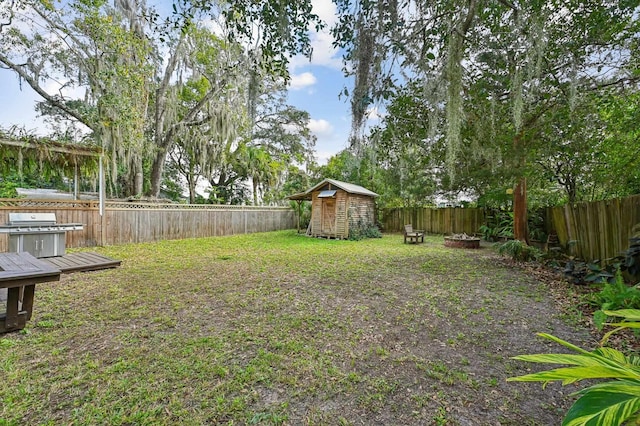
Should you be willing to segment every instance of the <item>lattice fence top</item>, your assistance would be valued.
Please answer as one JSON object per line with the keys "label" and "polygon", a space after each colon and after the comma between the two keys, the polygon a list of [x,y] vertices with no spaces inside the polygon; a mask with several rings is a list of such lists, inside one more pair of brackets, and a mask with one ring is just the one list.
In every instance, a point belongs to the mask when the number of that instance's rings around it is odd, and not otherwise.
{"label": "lattice fence top", "polygon": [[85,209],[98,208],[99,204],[99,201],[79,200],[68,200],[64,201],[60,200],[47,200],[25,199],[0,199],[0,208],[4,209],[9,208],[54,208],[81,208]]}
{"label": "lattice fence top", "polygon": [[[285,206],[250,206],[228,205],[196,204],[183,204],[117,201],[107,201],[104,206],[108,209],[142,209],[165,210],[238,210],[242,211],[253,210],[269,210],[273,211],[288,210],[292,208]],[[47,200],[25,199],[0,199],[0,209],[15,208],[46,208],[50,209],[55,208],[70,208],[97,209],[100,202],[92,200]]]}

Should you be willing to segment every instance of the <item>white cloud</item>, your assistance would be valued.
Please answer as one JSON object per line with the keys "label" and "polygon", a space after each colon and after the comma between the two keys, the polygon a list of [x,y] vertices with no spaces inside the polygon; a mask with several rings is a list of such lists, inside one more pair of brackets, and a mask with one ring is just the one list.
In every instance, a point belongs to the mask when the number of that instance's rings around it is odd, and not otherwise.
{"label": "white cloud", "polygon": [[43,88],[45,92],[56,95],[60,95],[66,98],[77,99],[83,99],[86,93],[87,88],[80,86],[68,85],[58,80],[49,80],[44,83]]}
{"label": "white cloud", "polygon": [[319,150],[321,151],[316,151],[316,160],[319,165],[326,165],[331,157],[337,154],[338,153],[333,151]]}
{"label": "white cloud", "polygon": [[368,124],[376,124],[382,120],[385,116],[386,114],[382,111],[379,110],[378,107],[373,107],[367,111],[367,118]]}
{"label": "white cloud", "polygon": [[332,0],[312,0],[313,13],[317,14],[329,27],[337,22],[337,11],[336,6]]}
{"label": "white cloud", "polygon": [[331,136],[334,130],[333,126],[327,120],[321,119],[318,120],[314,119],[310,119],[308,127],[316,136],[320,137],[324,137]]}
{"label": "white cloud", "polygon": [[312,73],[308,72],[305,72],[301,74],[295,74],[291,76],[290,88],[293,90],[298,90],[306,87],[313,86],[317,81],[316,77]]}
{"label": "white cloud", "polygon": [[342,69],[342,60],[337,49],[333,47],[334,38],[326,29],[321,32],[316,34],[312,39],[311,44],[313,50],[311,58],[311,64],[317,65],[321,65],[336,69]]}
{"label": "white cloud", "polygon": [[341,69],[342,63],[338,50],[332,46],[334,39],[330,32],[331,27],[337,22],[337,12],[336,7],[332,0],[312,0],[313,12],[316,14],[325,22],[326,26],[322,31],[318,32],[311,30],[311,46],[313,51],[310,59],[300,55],[293,58],[290,62],[290,71],[309,65],[318,65],[336,69]]}

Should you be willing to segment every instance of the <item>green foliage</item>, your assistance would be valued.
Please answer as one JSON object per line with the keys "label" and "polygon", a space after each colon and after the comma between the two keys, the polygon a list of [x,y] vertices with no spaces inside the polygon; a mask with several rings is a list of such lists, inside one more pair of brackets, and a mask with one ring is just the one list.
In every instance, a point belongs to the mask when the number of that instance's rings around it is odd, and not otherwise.
{"label": "green foliage", "polygon": [[[15,198],[18,196],[16,188],[42,188],[63,190],[69,190],[69,185],[63,180],[61,176],[55,175],[51,176],[46,173],[40,172],[36,169],[27,168],[23,169],[23,173],[21,177],[16,170],[15,163],[13,168],[7,170],[7,172],[0,174],[0,198]],[[82,182],[80,182],[81,191],[83,187]]]}
{"label": "green foliage", "polygon": [[[583,1],[580,7],[562,12],[545,2],[526,2],[516,5],[506,2],[487,3],[475,8],[475,3],[451,2],[404,3],[362,0],[336,0],[338,19],[333,30],[336,44],[343,49],[346,73],[355,76],[356,90],[350,92],[355,125],[362,125],[362,108],[381,100],[387,101],[387,116],[374,134],[382,135],[377,141],[381,164],[402,171],[397,182],[410,185],[413,180],[402,178],[415,172],[418,177],[437,173],[437,191],[456,193],[461,190],[483,197],[482,205],[505,206],[511,201],[504,190],[513,186],[516,177],[526,177],[535,207],[573,200],[637,191],[640,174],[637,124],[640,111],[637,86],[625,84],[636,80],[638,66],[637,53],[619,54],[614,52],[637,52],[637,2]],[[620,71],[620,78],[612,81],[606,73],[593,75],[594,68]],[[455,172],[455,179],[449,179],[441,173],[446,167]],[[402,64],[404,81],[396,76],[398,62]],[[460,68],[459,64],[468,62],[474,66]]]}
{"label": "green foliage", "polygon": [[354,241],[361,240],[367,238],[382,238],[382,234],[379,229],[375,224],[366,224],[359,220],[355,226],[351,225],[349,231],[349,235],[348,239]]}
{"label": "green foliage", "polygon": [[612,264],[608,266],[602,266],[599,260],[592,262],[585,262],[577,260],[571,260],[565,264],[564,275],[574,284],[580,285],[592,283],[598,283],[613,282],[615,279],[615,270],[617,267]]}
{"label": "green foliage", "polygon": [[[264,95],[264,81],[276,82],[279,98],[286,98],[287,53],[311,53],[308,25],[322,26],[319,18],[311,11],[311,1],[270,1],[264,4],[241,0],[224,5],[196,0],[174,1],[172,16],[159,16],[160,10],[146,8],[145,3],[71,0],[67,2],[30,2],[19,7],[16,1],[3,10],[3,36],[0,40],[0,64],[20,76],[20,81],[42,95],[45,101],[37,108],[48,122],[60,129],[76,129],[80,122],[91,130],[91,137],[107,152],[106,172],[116,194],[160,196],[165,159],[170,153],[181,166],[180,173],[186,178],[193,201],[198,177],[212,178],[212,184],[229,188],[227,169],[238,164],[225,146],[248,140],[284,154],[268,162],[267,175],[277,164],[302,163],[315,139],[308,128],[309,114],[289,106],[254,116],[256,99],[250,94],[252,83],[259,81],[258,97]],[[224,17],[224,39],[201,24],[205,13],[213,20]],[[58,92],[62,80],[66,91],[82,88],[83,97],[74,99],[66,93]],[[261,176],[263,164],[250,176],[267,192]],[[214,145],[214,154],[201,150],[203,144]],[[202,164],[206,156],[206,167],[196,170],[195,158]],[[47,36],[23,28],[39,27]],[[234,197],[224,197],[226,202],[236,201]],[[251,79],[253,71],[260,76]],[[251,46],[251,53],[242,46]],[[173,198],[177,188],[171,188]],[[264,103],[273,104],[273,98]]]}
{"label": "green foliage", "polygon": [[620,271],[624,277],[632,283],[637,283],[640,273],[640,238],[635,234],[629,241],[629,247],[620,255],[613,258],[602,260],[596,260],[592,262],[585,262],[577,260],[571,260],[565,264],[564,275],[575,284],[600,283],[607,283],[614,284]]}
{"label": "green foliage", "polygon": [[311,203],[305,201],[301,202],[293,201],[289,201],[289,205],[292,209],[296,211],[296,215],[299,219],[299,223],[300,229],[304,231],[308,226],[311,220]]}
{"label": "green foliage", "polygon": [[323,178],[329,178],[352,183],[356,183],[356,185],[358,160],[354,154],[347,150],[343,150],[335,155],[330,157],[326,165],[318,167],[316,174]]}
{"label": "green foliage", "polygon": [[499,229],[496,227],[492,227],[488,225],[483,225],[479,227],[479,232],[482,233],[484,241],[492,242],[496,241],[499,233]]}
{"label": "green foliage", "polygon": [[640,329],[640,310],[631,309],[612,311],[604,311],[605,315],[624,318],[621,322],[606,324],[618,327],[604,335],[600,347],[590,352],[549,334],[539,333],[538,335],[565,347],[578,354],[544,354],[515,356],[514,359],[529,362],[558,364],[571,366],[558,368],[507,379],[509,381],[534,382],[549,382],[558,381],[565,385],[588,379],[614,379],[609,381],[590,386],[575,393],[579,397],[566,414],[562,425],[607,425],[616,426],[627,422],[640,420],[640,357],[633,355],[628,356],[617,350],[603,346],[612,334],[624,328]]}
{"label": "green foliage", "polygon": [[498,245],[497,249],[499,254],[510,257],[512,260],[525,262],[539,259],[542,255],[541,251],[535,247],[529,245],[519,240],[511,240]]}
{"label": "green foliage", "polygon": [[16,188],[18,188],[19,184],[13,181],[9,181],[4,179],[0,181],[0,198],[17,198],[17,193]]}
{"label": "green foliage", "polygon": [[505,209],[510,208],[513,199],[513,195],[508,193],[503,185],[498,187],[492,187],[488,188],[479,195],[477,203],[479,207],[484,207],[494,209]]}
{"label": "green foliage", "polygon": [[600,308],[594,316],[594,322],[597,327],[601,329],[606,317],[601,313],[608,310],[629,309],[640,309],[640,289],[636,286],[630,286],[626,284],[620,270],[618,270],[612,282],[605,282],[600,292],[593,294],[590,298],[590,302]]}
{"label": "green foliage", "polygon": [[529,211],[527,215],[529,238],[532,240],[539,241],[541,242],[546,240],[547,236],[544,227],[544,217],[541,212],[537,211]]}
{"label": "green foliage", "polygon": [[625,251],[624,256],[624,260],[621,266],[628,274],[632,276],[637,280],[640,275],[640,236],[635,236],[630,239],[630,243],[629,248]]}
{"label": "green foliage", "polygon": [[514,219],[513,212],[498,210],[487,215],[487,223],[483,225],[479,228],[479,232],[483,234],[483,238],[487,241],[496,241],[500,238],[509,238],[513,237],[513,223]]}

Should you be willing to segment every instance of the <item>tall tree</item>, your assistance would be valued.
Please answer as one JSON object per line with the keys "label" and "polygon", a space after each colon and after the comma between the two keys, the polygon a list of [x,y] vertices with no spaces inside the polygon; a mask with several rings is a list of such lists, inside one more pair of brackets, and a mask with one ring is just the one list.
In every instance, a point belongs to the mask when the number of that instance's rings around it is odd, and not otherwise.
{"label": "tall tree", "polygon": [[[153,52],[142,30],[140,18],[131,11],[131,2],[120,0],[112,7],[103,2],[72,1],[63,8],[48,2],[24,0],[10,4],[11,22],[1,28],[0,52],[0,64],[16,73],[20,79],[41,96],[50,108],[87,127],[110,155],[112,160],[111,174],[115,183],[119,163],[125,164],[128,171],[127,179],[133,193],[142,193],[142,162],[147,148],[144,135],[151,76],[148,61]],[[68,92],[85,87],[86,92],[83,98],[76,98]]]}
{"label": "tall tree", "polygon": [[[514,182],[515,237],[526,241],[526,176],[534,160],[534,138],[543,119],[558,105],[573,105],[576,93],[597,91],[607,87],[638,82],[638,74],[632,71],[637,55],[635,47],[638,31],[638,6],[636,2],[612,2],[601,0],[559,2],[551,1],[527,2],[460,0],[441,2],[402,0],[395,2],[337,0],[341,19],[334,29],[338,45],[345,48],[346,69],[355,75],[355,84],[352,99],[354,122],[360,124],[367,105],[376,99],[384,99],[395,86],[409,79],[420,82],[441,120],[433,120],[446,143],[448,167],[451,179],[455,179],[457,161],[464,146],[477,145],[485,152],[504,152],[503,164],[518,173]],[[488,129],[495,130],[494,137],[488,137]]]}
{"label": "tall tree", "polygon": [[[118,169],[128,171],[128,194],[158,195],[166,156],[175,144],[181,130],[187,127],[222,125],[229,129],[229,123],[222,123],[220,111],[212,107],[214,101],[226,96],[232,82],[246,66],[237,66],[248,57],[242,54],[239,43],[230,41],[236,36],[253,43],[253,48],[263,60],[250,63],[286,75],[286,55],[300,52],[309,54],[308,25],[319,20],[311,11],[310,0],[291,1],[273,0],[259,7],[247,0],[238,0],[220,5],[208,2],[178,0],[174,6],[174,15],[163,22],[157,13],[146,8],[142,1],[116,0],[113,7],[103,0],[96,1],[72,0],[64,4],[32,0],[14,0],[1,11],[0,64],[14,71],[22,81],[43,97],[49,110],[84,124],[111,155],[112,182],[116,181]],[[186,112],[177,101],[180,84],[191,77],[208,79],[209,90]],[[207,38],[205,30],[194,25],[205,15],[213,18],[224,17],[225,38]],[[83,97],[72,96],[72,89],[87,88],[87,95]],[[48,92],[51,81],[62,81],[62,88]],[[151,164],[149,169],[143,167],[145,161]],[[212,53],[210,62],[205,52]]]}

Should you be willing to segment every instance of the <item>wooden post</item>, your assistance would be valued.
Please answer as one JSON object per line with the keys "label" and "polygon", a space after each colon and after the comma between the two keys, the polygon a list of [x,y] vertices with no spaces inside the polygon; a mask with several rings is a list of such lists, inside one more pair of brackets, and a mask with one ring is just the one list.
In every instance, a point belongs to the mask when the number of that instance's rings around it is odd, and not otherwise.
{"label": "wooden post", "polygon": [[74,200],[79,200],[79,175],[77,159],[76,157],[74,160]]}

